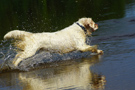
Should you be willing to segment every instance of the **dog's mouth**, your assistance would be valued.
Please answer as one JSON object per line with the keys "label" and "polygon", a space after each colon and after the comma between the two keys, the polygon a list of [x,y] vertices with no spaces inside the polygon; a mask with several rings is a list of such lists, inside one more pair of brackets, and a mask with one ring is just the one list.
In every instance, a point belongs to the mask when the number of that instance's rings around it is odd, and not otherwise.
{"label": "dog's mouth", "polygon": [[92,32],[95,32],[96,30],[95,31],[92,27]]}
{"label": "dog's mouth", "polygon": [[98,29],[98,24],[94,24],[94,28],[91,28],[91,31],[94,32]]}
{"label": "dog's mouth", "polygon": [[90,28],[91,33],[92,32],[95,32],[97,30],[93,28]]}

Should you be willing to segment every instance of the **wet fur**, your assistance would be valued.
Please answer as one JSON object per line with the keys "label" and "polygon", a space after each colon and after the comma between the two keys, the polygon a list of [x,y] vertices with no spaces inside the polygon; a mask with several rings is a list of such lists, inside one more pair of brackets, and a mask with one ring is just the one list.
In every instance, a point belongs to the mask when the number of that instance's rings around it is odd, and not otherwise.
{"label": "wet fur", "polygon": [[78,23],[83,26],[84,26],[87,31],[86,34],[82,28],[75,23],[59,31],[51,33],[49,32],[37,33],[25,32],[27,31],[14,30],[7,33],[4,37],[4,39],[8,39],[13,38],[16,40],[15,45],[16,47],[20,49],[17,54],[13,62],[14,65],[17,66],[23,60],[34,55],[39,49],[44,49],[46,51],[58,53],[62,53],[60,54],[66,53],[77,50],[84,52],[88,51],[93,52],[100,54],[104,52],[101,50],[97,50],[97,46],[96,45],[94,46],[87,45],[85,41],[86,41],[86,37],[87,35],[91,35],[94,30],[98,29],[98,25],[90,18],[82,18],[77,21],[77,23]]}

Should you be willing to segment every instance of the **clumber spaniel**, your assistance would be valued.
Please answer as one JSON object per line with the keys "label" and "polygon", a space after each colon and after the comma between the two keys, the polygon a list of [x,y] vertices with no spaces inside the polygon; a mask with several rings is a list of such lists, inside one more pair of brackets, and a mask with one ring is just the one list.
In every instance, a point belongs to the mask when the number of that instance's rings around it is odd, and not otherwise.
{"label": "clumber spaniel", "polygon": [[38,50],[43,49],[46,51],[58,53],[62,53],[60,54],[66,53],[77,50],[84,52],[90,51],[98,54],[102,54],[103,52],[102,50],[98,50],[97,47],[97,45],[91,46],[86,44],[86,37],[87,35],[91,35],[94,30],[98,29],[98,25],[90,18],[81,18],[76,22],[71,25],[70,26],[56,32],[49,32],[37,33],[25,32],[27,31],[14,30],[7,33],[4,37],[4,39],[8,39],[12,38],[16,40],[15,45],[19,50],[13,61],[13,64],[17,67],[21,61],[25,59],[34,55]]}

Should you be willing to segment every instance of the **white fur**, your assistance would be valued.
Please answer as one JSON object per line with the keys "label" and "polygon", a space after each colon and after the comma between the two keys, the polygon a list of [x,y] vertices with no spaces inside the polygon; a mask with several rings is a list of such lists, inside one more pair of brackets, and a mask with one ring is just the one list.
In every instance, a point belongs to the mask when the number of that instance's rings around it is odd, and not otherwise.
{"label": "white fur", "polygon": [[56,32],[52,32],[34,33],[23,31],[16,30],[8,32],[4,37],[4,39],[14,38],[15,39],[20,40],[15,43],[15,44],[17,47],[21,49],[21,51],[19,51],[14,60],[13,64],[16,66],[24,59],[25,59],[34,55],[36,52],[37,51],[42,48],[43,49],[47,51],[58,53],[62,53],[61,54],[70,52],[76,50],[78,50],[84,52],[89,51],[99,53],[103,53],[103,51],[101,50],[97,50],[97,46],[96,45],[94,46],[87,45],[85,42],[86,41],[86,37],[87,35],[91,35],[92,31],[90,30],[93,29],[94,31],[98,28],[97,24],[94,23],[91,18],[81,18],[83,19],[79,19],[78,23],[86,28],[87,32],[87,34],[82,30],[82,28],[75,23],[70,26],[66,28]]}

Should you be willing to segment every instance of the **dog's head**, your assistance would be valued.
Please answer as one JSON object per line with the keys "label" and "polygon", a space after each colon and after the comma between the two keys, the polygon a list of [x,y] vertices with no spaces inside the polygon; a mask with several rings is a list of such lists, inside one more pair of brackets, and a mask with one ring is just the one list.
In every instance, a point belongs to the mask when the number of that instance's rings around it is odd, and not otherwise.
{"label": "dog's head", "polygon": [[87,31],[87,34],[90,35],[92,35],[90,34],[98,29],[98,24],[95,23],[92,19],[93,18],[81,18],[81,20],[80,18],[78,22],[82,25],[84,26]]}

